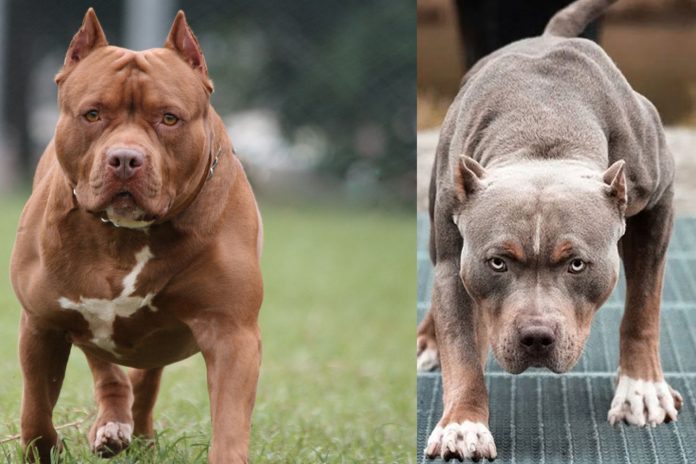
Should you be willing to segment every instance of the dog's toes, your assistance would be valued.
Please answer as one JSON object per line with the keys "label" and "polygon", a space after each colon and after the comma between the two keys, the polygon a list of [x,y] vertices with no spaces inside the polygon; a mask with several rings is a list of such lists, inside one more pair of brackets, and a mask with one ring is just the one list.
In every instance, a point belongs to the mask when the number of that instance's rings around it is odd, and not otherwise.
{"label": "dog's toes", "polygon": [[673,397],[675,409],[678,411],[682,409],[681,408],[683,403],[683,398],[681,394],[670,386],[667,387],[669,387],[669,391]]}
{"label": "dog's toes", "polygon": [[447,461],[454,459],[461,461],[468,458],[477,461],[483,459],[494,460],[497,456],[497,450],[492,435],[485,425],[478,422],[465,421],[461,423],[451,423],[444,427],[438,425],[430,435],[425,452],[427,458],[432,459],[439,457]]}
{"label": "dog's toes", "polygon": [[669,422],[677,419],[678,410],[681,405],[681,395],[675,391],[664,381],[656,382],[634,379],[622,375],[619,379],[614,397],[608,415],[608,421],[612,425],[622,421],[630,425],[644,426],[649,425],[653,427],[660,424]]}
{"label": "dog's toes", "polygon": [[104,458],[114,456],[127,448],[131,441],[132,431],[132,426],[128,424],[116,422],[108,422],[97,429],[94,441],[92,444],[92,451],[99,456]]}
{"label": "dog's toes", "polygon": [[437,425],[430,435],[426,445],[425,453],[426,457],[430,459],[434,459],[441,456],[441,445],[443,430],[441,426]]}

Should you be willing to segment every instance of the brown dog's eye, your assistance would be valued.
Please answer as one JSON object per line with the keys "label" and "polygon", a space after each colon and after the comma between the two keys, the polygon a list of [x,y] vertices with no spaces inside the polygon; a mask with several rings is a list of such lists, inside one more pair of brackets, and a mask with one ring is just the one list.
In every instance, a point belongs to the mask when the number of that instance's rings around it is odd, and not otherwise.
{"label": "brown dog's eye", "polygon": [[88,111],[84,114],[84,118],[89,122],[95,122],[100,120],[99,110],[93,109]]}
{"label": "brown dog's eye", "polygon": [[162,119],[163,123],[168,126],[172,126],[176,124],[179,120],[179,118],[174,115],[170,113],[165,113]]}
{"label": "brown dog's eye", "polygon": [[495,257],[488,260],[487,263],[492,270],[496,272],[506,272],[507,270],[507,266],[504,260],[500,258],[496,257]]}
{"label": "brown dog's eye", "polygon": [[570,263],[567,271],[573,274],[578,274],[582,272],[586,269],[587,263],[580,259],[573,259]]}

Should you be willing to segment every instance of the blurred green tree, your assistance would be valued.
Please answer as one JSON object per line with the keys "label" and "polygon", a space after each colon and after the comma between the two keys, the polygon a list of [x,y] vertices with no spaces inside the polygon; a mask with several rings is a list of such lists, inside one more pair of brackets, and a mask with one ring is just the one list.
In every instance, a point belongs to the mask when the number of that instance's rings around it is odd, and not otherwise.
{"label": "blurred green tree", "polygon": [[[341,180],[356,175],[372,177],[384,188],[393,190],[406,201],[413,200],[416,167],[415,148],[416,62],[415,5],[409,2],[386,0],[367,2],[308,0],[297,2],[282,2],[267,0],[239,2],[183,0],[181,5],[202,41],[216,85],[215,103],[218,109],[233,111],[249,107],[270,109],[278,115],[286,136],[292,141],[298,130],[309,127],[320,132],[327,143],[317,166],[323,172]],[[206,30],[197,26],[204,21]]]}

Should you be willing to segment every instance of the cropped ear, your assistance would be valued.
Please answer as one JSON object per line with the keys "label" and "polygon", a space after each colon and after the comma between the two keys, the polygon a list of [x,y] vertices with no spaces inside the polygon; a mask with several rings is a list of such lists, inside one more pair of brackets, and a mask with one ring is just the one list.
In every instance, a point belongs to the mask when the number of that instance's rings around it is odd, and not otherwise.
{"label": "cropped ear", "polygon": [[68,48],[65,58],[63,68],[56,77],[56,82],[59,82],[65,74],[68,71],[80,61],[90,54],[94,49],[108,45],[107,39],[95,13],[94,9],[90,7],[85,14],[82,25],[73,38]]}
{"label": "cropped ear", "polygon": [[209,80],[207,66],[206,62],[197,39],[187,22],[184,12],[180,9],[175,18],[167,38],[163,47],[176,51],[195,71],[200,72],[204,80],[204,83],[210,92],[212,92],[212,82]]}
{"label": "cropped ear", "polygon": [[466,197],[483,188],[483,184],[481,180],[485,175],[485,169],[476,161],[470,157],[461,155],[454,173],[454,183],[457,196],[460,201],[464,201]]}
{"label": "cropped ear", "polygon": [[624,212],[627,204],[626,179],[624,170],[625,166],[625,160],[618,160],[611,165],[603,174],[603,182],[609,186],[608,195],[616,200],[621,211]]}

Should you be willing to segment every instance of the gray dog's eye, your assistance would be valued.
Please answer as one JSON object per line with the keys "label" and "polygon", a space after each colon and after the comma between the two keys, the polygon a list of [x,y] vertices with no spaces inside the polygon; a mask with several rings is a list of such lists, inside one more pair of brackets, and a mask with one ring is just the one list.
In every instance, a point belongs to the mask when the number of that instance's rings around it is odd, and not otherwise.
{"label": "gray dog's eye", "polygon": [[576,274],[580,273],[584,271],[587,265],[587,263],[580,259],[575,258],[571,261],[569,265],[568,272],[575,274]]}
{"label": "gray dog's eye", "polygon": [[496,272],[506,272],[507,270],[507,266],[504,260],[500,258],[495,257],[488,260],[487,263],[491,269],[495,271]]}

